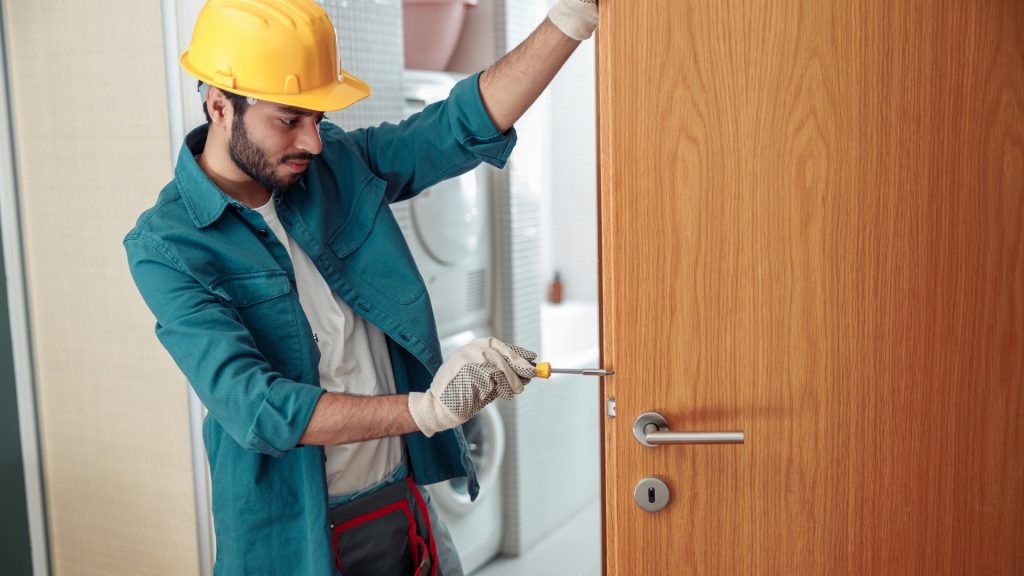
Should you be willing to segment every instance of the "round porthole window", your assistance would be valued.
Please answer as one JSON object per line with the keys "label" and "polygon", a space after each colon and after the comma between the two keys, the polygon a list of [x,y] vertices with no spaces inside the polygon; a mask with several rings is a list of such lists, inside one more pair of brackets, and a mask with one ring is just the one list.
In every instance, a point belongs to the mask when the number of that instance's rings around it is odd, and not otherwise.
{"label": "round porthole window", "polygon": [[485,233],[486,215],[480,212],[480,194],[477,170],[458,177],[438,183],[410,201],[413,225],[420,241],[430,256],[441,264],[456,265],[475,251],[481,237]]}
{"label": "round porthole window", "polygon": [[[476,467],[480,484],[480,493],[477,503],[489,496],[491,489],[497,480],[504,454],[505,442],[505,431],[498,409],[492,403],[462,426],[469,448],[470,453]],[[475,503],[470,501],[466,478],[458,478],[438,485],[436,490],[432,490],[432,495],[439,506],[454,512],[464,511]]]}

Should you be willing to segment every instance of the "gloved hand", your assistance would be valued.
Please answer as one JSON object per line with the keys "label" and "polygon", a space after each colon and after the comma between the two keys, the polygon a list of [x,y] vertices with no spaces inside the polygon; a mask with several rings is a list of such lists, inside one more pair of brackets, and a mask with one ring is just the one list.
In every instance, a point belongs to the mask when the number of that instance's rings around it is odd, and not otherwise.
{"label": "gloved hand", "polygon": [[450,429],[467,421],[475,414],[498,396],[510,400],[536,375],[536,369],[530,362],[536,359],[536,354],[514,345],[508,345],[494,338],[482,338],[473,341],[456,351],[439,369],[426,393],[413,392],[409,394],[408,406],[413,419],[422,432],[428,437],[439,431]]}
{"label": "gloved hand", "polygon": [[598,24],[598,0],[560,0],[549,12],[548,17],[556,27],[569,37],[581,41],[588,39],[596,28]]}

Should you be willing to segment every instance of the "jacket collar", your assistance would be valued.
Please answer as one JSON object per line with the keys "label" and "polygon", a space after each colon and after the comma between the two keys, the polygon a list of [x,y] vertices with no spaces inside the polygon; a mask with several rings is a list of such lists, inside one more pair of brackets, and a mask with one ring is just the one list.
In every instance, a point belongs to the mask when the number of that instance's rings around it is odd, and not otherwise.
{"label": "jacket collar", "polygon": [[179,154],[175,169],[175,180],[186,207],[195,225],[199,228],[205,228],[218,219],[230,203],[230,199],[210,180],[197,163],[194,155],[201,154],[205,146],[208,130],[208,125],[202,125],[191,131],[186,137]]}

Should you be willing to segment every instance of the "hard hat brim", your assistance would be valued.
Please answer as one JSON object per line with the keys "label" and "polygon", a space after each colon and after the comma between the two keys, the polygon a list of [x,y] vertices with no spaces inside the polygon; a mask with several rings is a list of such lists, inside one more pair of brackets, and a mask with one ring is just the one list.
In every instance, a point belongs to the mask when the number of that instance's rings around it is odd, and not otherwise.
{"label": "hard hat brim", "polygon": [[251,97],[260,100],[321,112],[329,112],[343,109],[371,95],[371,89],[365,82],[341,69],[338,80],[330,84],[296,94],[270,93],[247,90],[243,87],[226,85],[204,74],[189,64],[188,50],[180,56],[180,64],[185,71],[204,83],[243,96]]}

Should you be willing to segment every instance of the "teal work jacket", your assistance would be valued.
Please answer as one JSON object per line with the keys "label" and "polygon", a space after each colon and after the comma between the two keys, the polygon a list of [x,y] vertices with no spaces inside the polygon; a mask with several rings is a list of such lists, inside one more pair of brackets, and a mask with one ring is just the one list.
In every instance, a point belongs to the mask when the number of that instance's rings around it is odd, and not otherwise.
{"label": "teal work jacket", "polygon": [[[318,376],[319,352],[298,298],[291,261],[285,249],[257,212],[231,199],[210,181],[193,158],[203,150],[207,133],[205,125],[187,135],[171,181],[124,239],[130,270],[141,295],[156,318],[156,333],[208,410],[202,431],[210,466],[217,550],[214,574],[233,575],[275,574],[336,575],[329,530],[323,448],[298,444],[322,392]],[[482,105],[476,74],[455,85],[448,98],[399,123],[346,132],[327,122],[321,123],[322,152],[311,161],[299,184],[272,196],[282,225],[311,258],[333,291],[355,311],[386,333],[397,392],[425,391],[442,361],[429,294],[388,204],[409,198],[442,180],[462,174],[483,162],[502,168],[516,142],[515,130],[499,133]],[[462,433],[457,428],[427,438],[419,433],[405,436],[409,461],[417,483],[428,484],[467,475],[474,498],[477,489],[475,473]]]}

